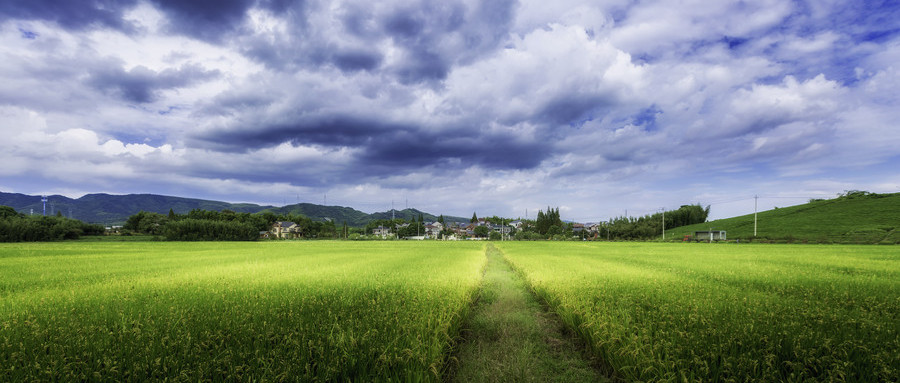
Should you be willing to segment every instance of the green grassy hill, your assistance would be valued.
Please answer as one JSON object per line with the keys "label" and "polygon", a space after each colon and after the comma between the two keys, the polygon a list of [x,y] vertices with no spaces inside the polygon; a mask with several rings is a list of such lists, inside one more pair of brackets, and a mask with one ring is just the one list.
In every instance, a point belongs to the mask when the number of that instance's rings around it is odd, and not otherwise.
{"label": "green grassy hill", "polygon": [[[758,212],[756,240],[783,242],[837,243],[871,243],[894,244],[900,243],[900,193],[886,194],[872,194],[864,192],[856,192],[833,199],[812,201],[806,204]],[[726,230],[728,240],[753,240],[754,220],[753,214],[741,216],[681,227],[666,231],[666,237],[674,241],[680,241],[685,236],[701,230]]]}

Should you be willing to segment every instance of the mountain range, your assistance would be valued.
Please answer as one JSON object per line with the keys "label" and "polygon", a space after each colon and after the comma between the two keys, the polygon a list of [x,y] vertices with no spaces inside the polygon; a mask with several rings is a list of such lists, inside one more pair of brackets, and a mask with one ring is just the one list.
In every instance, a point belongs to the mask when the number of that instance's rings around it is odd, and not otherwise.
{"label": "mountain range", "polygon": [[[277,214],[301,214],[316,221],[332,220],[338,224],[346,223],[351,226],[360,227],[375,219],[391,219],[392,211],[367,213],[349,207],[320,205],[307,203],[300,203],[281,207],[243,203],[236,203],[150,194],[114,195],[99,193],[90,194],[74,199],[60,195],[47,195],[46,214],[51,215],[59,213],[67,217],[78,219],[90,223],[98,223],[106,225],[121,225],[132,215],[142,211],[166,214],[171,210],[181,215],[195,209],[218,211],[227,210],[242,213],[256,213],[264,211],[270,211]],[[0,192],[0,205],[9,206],[26,215],[44,213],[41,196]],[[427,221],[437,221],[437,216],[411,208],[393,211],[394,217],[409,220],[420,215]],[[445,216],[445,221],[468,222],[468,218]]]}

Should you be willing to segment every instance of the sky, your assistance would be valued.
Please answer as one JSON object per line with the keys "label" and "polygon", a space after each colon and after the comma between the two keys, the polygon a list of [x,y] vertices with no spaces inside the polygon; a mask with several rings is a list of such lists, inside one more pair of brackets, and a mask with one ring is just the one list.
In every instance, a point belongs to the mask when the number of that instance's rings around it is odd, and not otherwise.
{"label": "sky", "polygon": [[900,3],[895,1],[787,0],[733,1],[536,0],[348,1],[290,0],[31,0],[0,3],[0,191],[77,197],[89,193],[149,193],[280,206],[300,202],[347,206],[368,212],[414,207],[433,214],[526,217],[548,207],[559,207],[563,219],[592,223],[623,215],[637,216],[694,203],[711,206],[711,218],[724,218],[789,205],[852,190],[899,192],[900,180]]}

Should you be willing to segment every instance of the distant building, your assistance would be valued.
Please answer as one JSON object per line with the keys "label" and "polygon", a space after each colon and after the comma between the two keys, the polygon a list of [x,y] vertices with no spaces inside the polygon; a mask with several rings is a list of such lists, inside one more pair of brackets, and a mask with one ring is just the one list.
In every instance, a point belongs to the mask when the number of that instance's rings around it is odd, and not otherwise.
{"label": "distant building", "polygon": [[572,229],[574,234],[580,234],[585,228],[585,224],[575,223]]}
{"label": "distant building", "polygon": [[300,226],[293,222],[287,221],[280,221],[274,223],[270,231],[272,236],[283,239],[290,238],[297,238],[302,235],[302,232]]}
{"label": "distant building", "polygon": [[709,231],[695,231],[693,237],[694,240],[699,241],[723,241],[727,239],[726,235],[726,231],[722,230],[713,230]]}
{"label": "distant building", "polygon": [[377,227],[372,230],[372,235],[383,237],[381,238],[387,237],[392,235],[392,233],[389,227]]}
{"label": "distant building", "polygon": [[443,229],[443,225],[439,222],[432,222],[425,225],[425,231],[426,235],[433,238],[437,238],[440,234]]}

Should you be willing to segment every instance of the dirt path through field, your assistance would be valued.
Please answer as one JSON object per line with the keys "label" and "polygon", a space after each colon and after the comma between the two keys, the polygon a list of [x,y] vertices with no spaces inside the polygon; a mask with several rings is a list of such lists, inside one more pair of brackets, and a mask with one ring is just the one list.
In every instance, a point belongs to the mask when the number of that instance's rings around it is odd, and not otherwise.
{"label": "dirt path through field", "polygon": [[468,382],[608,382],[583,356],[575,340],[569,335],[563,333],[562,326],[550,313],[546,312],[534,296],[526,288],[523,280],[507,264],[499,250],[488,244],[487,251],[488,263],[484,277],[482,296],[464,329],[464,340],[456,354],[456,370],[452,371],[450,381]]}

